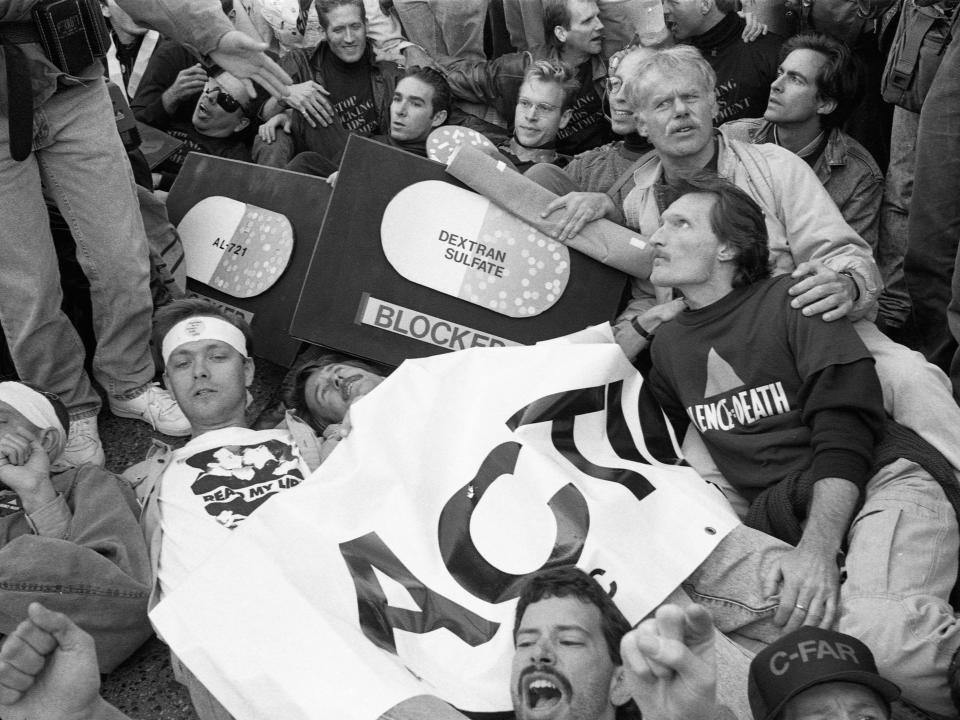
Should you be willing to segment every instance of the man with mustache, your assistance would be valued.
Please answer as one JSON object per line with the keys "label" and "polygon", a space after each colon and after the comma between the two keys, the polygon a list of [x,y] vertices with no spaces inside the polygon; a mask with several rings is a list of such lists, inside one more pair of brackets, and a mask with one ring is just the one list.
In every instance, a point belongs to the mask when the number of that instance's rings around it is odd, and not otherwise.
{"label": "man with mustache", "polygon": [[882,674],[903,687],[905,698],[927,712],[953,716],[948,678],[957,672],[951,661],[960,646],[960,624],[950,604],[960,551],[954,472],[927,442],[885,417],[874,361],[849,319],[828,323],[789,307],[790,277],[771,277],[764,212],[743,190],[711,173],[687,177],[676,188],[678,198],[663,211],[661,226],[651,238],[655,250],[651,280],[657,286],[682,291],[686,306],[663,325],[651,348],[650,388],[679,434],[691,426],[702,438],[721,471],[751,503],[746,523],[796,546],[776,560],[764,579],[765,593],[778,588],[780,605],[775,620],[838,629],[872,646]]}
{"label": "man with mustache", "polygon": [[[715,696],[716,666],[713,628],[708,611],[699,606],[665,606],[634,630],[604,590],[583,571],[575,567],[557,567],[532,576],[524,586],[518,603],[514,633],[516,646],[510,678],[515,720],[632,720],[641,716],[663,720],[716,720],[732,716],[727,708],[717,706]],[[99,697],[92,642],[65,616],[33,604],[29,618],[16,630],[16,640],[0,650],[0,702],[15,718],[35,717],[39,707],[47,720],[130,720]],[[400,703],[382,717],[443,720],[464,720],[464,716],[436,698],[421,696]]]}
{"label": "man with mustache", "polygon": [[[715,72],[695,48],[680,46],[660,51],[638,63],[629,90],[636,106],[638,131],[652,143],[656,151],[639,160],[629,181],[610,194],[573,192],[555,200],[543,210],[546,217],[556,212],[561,242],[577,233],[586,222],[603,217],[626,224],[648,239],[661,225],[661,213],[676,196],[675,185],[685,177],[702,170],[713,171],[742,188],[763,208],[769,237],[769,259],[774,274],[790,274],[795,281],[789,292],[791,307],[829,322],[848,316],[876,360],[886,409],[894,419],[918,433],[947,458],[955,469],[960,469],[960,443],[953,428],[960,427],[960,409],[939,391],[949,383],[943,373],[882,334],[869,319],[875,316],[877,297],[881,288],[879,272],[868,244],[848,225],[810,167],[792,152],[772,144],[746,144],[729,137],[724,129],[714,130],[712,122],[716,111]],[[652,288],[647,271],[631,279],[633,297],[615,324],[616,339],[629,357],[635,358],[649,343],[661,323],[675,312],[671,290]],[[702,475],[724,482],[708,463],[694,466]],[[652,261],[652,245],[638,249],[638,260]]]}

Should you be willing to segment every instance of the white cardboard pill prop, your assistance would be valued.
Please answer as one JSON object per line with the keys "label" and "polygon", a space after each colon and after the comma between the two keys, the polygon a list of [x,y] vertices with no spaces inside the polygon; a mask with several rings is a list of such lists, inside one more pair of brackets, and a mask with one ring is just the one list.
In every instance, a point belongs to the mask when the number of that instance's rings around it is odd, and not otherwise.
{"label": "white cardboard pill prop", "polygon": [[200,201],[188,211],[178,226],[184,249],[188,276],[226,294],[239,298],[249,298],[263,293],[275,284],[288,265],[293,248],[293,229],[288,219],[279,213],[222,196],[211,196]]}
{"label": "white cardboard pill prop", "polygon": [[473,129],[456,126],[442,126],[432,131],[428,137],[426,145],[427,154],[430,159],[447,164],[454,150],[462,144],[466,144],[485,152],[496,152],[496,148],[488,138]]}
{"label": "white cardboard pill prop", "polygon": [[570,260],[567,248],[475,193],[440,181],[423,181],[401,190],[390,202],[384,212],[381,227],[381,239],[385,256],[396,271],[406,279],[510,317],[530,317],[540,314],[555,304],[563,294],[569,278]]}

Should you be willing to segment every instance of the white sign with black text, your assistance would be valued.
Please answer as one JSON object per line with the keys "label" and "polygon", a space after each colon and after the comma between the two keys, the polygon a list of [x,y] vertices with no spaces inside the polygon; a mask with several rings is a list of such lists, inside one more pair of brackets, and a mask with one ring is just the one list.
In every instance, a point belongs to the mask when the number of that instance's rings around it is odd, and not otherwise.
{"label": "white sign with black text", "polygon": [[508,710],[512,622],[519,586],[525,576],[547,565],[574,563],[596,576],[633,623],[654,608],[696,568],[738,521],[718,490],[681,464],[675,438],[637,373],[614,344],[544,344],[531,347],[480,348],[407,362],[351,410],[353,431],[322,467],[299,486],[267,502],[227,539],[205,564],[153,611],[151,618],[174,651],[239,720],[332,717],[371,720],[404,698],[429,692],[471,712]]}

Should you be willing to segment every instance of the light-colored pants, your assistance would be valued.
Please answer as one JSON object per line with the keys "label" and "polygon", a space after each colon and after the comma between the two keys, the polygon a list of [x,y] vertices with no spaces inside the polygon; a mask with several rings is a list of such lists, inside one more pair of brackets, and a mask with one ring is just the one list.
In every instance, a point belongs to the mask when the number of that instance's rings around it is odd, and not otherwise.
{"label": "light-colored pants", "polygon": [[947,673],[952,657],[960,645],[960,624],[948,599],[957,577],[960,542],[956,513],[939,486],[928,473],[914,463],[901,459],[886,466],[868,482],[864,505],[855,518],[848,535],[847,578],[841,587],[839,631],[856,636],[871,648],[881,674],[901,686],[904,698],[922,709],[951,717],[957,713],[950,699]]}
{"label": "light-colored pants", "polygon": [[886,177],[880,215],[877,261],[885,287],[880,299],[880,316],[890,328],[899,328],[909,318],[911,311],[911,301],[904,273],[904,259],[907,249],[909,204],[912,196],[916,142],[919,124],[919,114],[894,106],[890,147],[890,160]]}
{"label": "light-colored pants", "polygon": [[923,355],[893,341],[879,331],[872,322],[861,320],[853,324],[863,342],[874,358],[883,393],[884,409],[896,422],[911,429],[936,448],[960,472],[960,410],[951,393],[950,381],[944,372],[924,359]]}
{"label": "light-colored pants", "polygon": [[488,0],[395,0],[394,6],[403,25],[406,37],[421,46],[433,57],[447,56],[481,62],[486,60],[483,42]]}
{"label": "light-colored pants", "polygon": [[112,106],[103,80],[59,91],[34,111],[34,152],[23,162],[11,160],[7,117],[0,112],[0,186],[4,191],[0,209],[0,319],[19,377],[61,396],[73,418],[95,415],[101,403],[83,369],[85,348],[72,325],[60,308],[62,299],[58,266],[43,191],[53,199],[68,224],[77,245],[77,257],[89,281],[97,348],[92,362],[95,377],[111,396],[131,396],[153,378],[154,366],[149,347],[152,311],[148,247],[134,186],[132,172],[116,128]]}

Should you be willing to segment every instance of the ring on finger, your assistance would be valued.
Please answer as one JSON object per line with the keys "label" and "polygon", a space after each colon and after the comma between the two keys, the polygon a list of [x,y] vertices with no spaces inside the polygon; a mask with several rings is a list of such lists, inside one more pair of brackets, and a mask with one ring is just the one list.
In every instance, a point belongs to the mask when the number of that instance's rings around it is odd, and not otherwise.
{"label": "ring on finger", "polygon": [[807,607],[799,603],[796,603],[795,606],[796,609],[806,612],[807,608]]}

